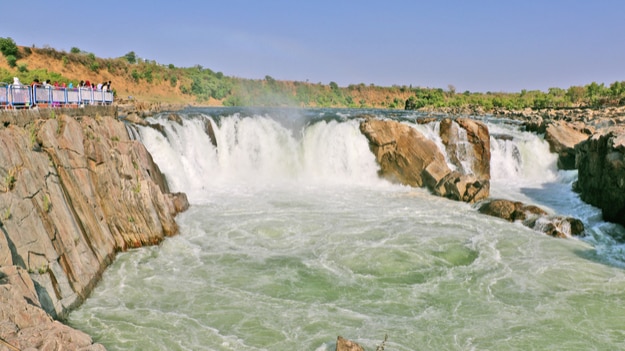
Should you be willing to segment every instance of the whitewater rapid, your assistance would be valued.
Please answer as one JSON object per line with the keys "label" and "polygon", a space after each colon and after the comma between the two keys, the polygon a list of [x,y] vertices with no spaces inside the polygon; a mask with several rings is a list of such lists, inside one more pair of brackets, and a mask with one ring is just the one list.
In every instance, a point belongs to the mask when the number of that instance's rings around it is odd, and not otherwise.
{"label": "whitewater rapid", "polygon": [[625,261],[618,237],[623,228],[602,221],[599,210],[582,202],[570,189],[577,173],[557,171],[556,159],[541,136],[521,131],[518,125],[483,117],[491,132],[491,195],[536,204],[554,213],[579,217],[586,225],[586,238],[554,239],[517,224],[478,214],[474,206],[432,196],[426,191],[390,183],[377,177],[378,167],[359,128],[359,116],[365,113],[406,122],[439,144],[436,122],[427,126],[416,123],[419,114],[396,111],[259,109],[217,109],[196,109],[179,113],[182,124],[167,119],[167,113],[149,120],[163,128],[139,127],[139,135],[168,180],[171,190],[187,192],[192,207],[178,218],[181,232],[158,247],[143,248],[120,255],[88,301],[70,316],[70,324],[88,332],[110,350],[334,350],[337,334],[356,341],[371,351],[389,334],[386,350],[601,350],[625,348],[625,334],[621,327],[625,307],[619,302],[625,298]]}

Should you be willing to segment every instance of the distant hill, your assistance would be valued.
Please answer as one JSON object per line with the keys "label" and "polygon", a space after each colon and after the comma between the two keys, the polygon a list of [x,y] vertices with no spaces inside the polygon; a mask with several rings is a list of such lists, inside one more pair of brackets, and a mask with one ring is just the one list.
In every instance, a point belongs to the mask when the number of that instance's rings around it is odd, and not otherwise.
{"label": "distant hill", "polygon": [[119,58],[102,58],[74,47],[68,53],[47,47],[43,48],[17,46],[11,38],[0,38],[0,82],[11,83],[16,76],[24,83],[30,83],[35,79],[77,84],[82,80],[98,83],[110,81],[118,102],[130,99],[151,102],[216,106],[268,106],[327,107],[460,110],[465,111],[480,111],[558,108],[620,106],[625,104],[625,82],[616,81],[609,86],[593,82],[585,86],[574,86],[567,88],[551,88],[546,92],[524,90],[518,93],[495,93],[457,92],[451,84],[448,89],[405,86],[381,87],[364,83],[340,87],[334,81],[328,84],[291,81],[279,81],[267,75],[264,79],[254,80],[227,76],[200,65],[184,68],[161,64],[155,61],[141,59],[133,51]]}
{"label": "distant hill", "polygon": [[73,47],[70,52],[61,51],[51,48],[42,48],[18,46],[18,54],[13,68],[5,57],[0,57],[0,82],[11,83],[14,77],[18,77],[22,83],[30,83],[36,78],[43,81],[48,79],[52,82],[77,84],[81,81],[89,81],[95,84],[110,81],[118,101],[131,98],[144,101],[159,101],[173,103],[219,106],[221,105],[331,107],[354,107],[403,108],[406,100],[411,94],[408,87],[397,87],[385,88],[361,84],[340,89],[333,81],[328,85],[289,81],[278,81],[268,76],[261,80],[254,80],[229,77],[198,65],[188,68],[183,68],[160,64],[154,61],[139,59],[133,51],[120,58],[101,58]]}

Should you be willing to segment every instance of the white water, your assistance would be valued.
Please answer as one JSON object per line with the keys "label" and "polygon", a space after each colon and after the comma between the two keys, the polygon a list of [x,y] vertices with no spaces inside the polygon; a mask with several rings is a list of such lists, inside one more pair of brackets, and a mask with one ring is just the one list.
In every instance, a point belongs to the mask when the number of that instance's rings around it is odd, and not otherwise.
{"label": "white water", "polygon": [[[347,118],[359,111],[265,111],[260,113],[229,110],[197,110],[184,116],[183,127],[167,120],[154,120],[165,125],[167,138],[152,128],[140,128],[141,138],[166,176],[173,191],[186,191],[193,206],[178,218],[182,233],[158,246],[121,254],[90,299],[69,318],[71,324],[88,332],[112,350],[333,350],[337,334],[356,341],[371,351],[389,334],[386,350],[608,350],[625,349],[625,332],[622,327],[625,293],[622,246],[609,236],[623,229],[600,221],[600,211],[581,202],[569,189],[576,176],[574,172],[558,172],[547,145],[537,136],[516,130],[512,125],[489,123],[491,133],[512,135],[512,142],[492,138],[491,195],[533,203],[555,213],[575,216],[585,221],[588,237],[584,239],[553,239],[523,227],[479,214],[471,205],[434,197],[425,191],[391,184],[378,178],[375,160],[358,128],[359,121]],[[414,125],[409,114],[401,119],[435,139],[435,126]],[[203,129],[208,119],[213,125],[219,147],[215,149]]]}

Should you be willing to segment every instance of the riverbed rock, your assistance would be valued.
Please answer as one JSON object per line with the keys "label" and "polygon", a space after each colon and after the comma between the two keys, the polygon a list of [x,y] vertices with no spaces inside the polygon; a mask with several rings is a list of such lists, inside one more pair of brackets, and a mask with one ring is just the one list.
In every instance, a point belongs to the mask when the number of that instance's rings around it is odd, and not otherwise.
{"label": "riverbed rock", "polygon": [[[476,178],[482,181],[486,181],[490,179],[490,136],[488,128],[483,122],[478,121],[468,118],[463,117],[455,119],[447,118],[440,121],[440,133],[441,139],[447,150],[448,159],[460,170],[462,174],[474,174]],[[465,169],[464,162],[469,163],[471,169]]]}
{"label": "riverbed rock", "polygon": [[528,205],[521,202],[502,199],[490,199],[479,204],[478,211],[483,214],[501,218],[510,222],[520,221],[525,226],[551,236],[563,238],[582,235],[584,231],[584,224],[578,219],[570,217],[550,215],[548,212],[534,205]]}
{"label": "riverbed rock", "polygon": [[558,158],[557,165],[559,169],[567,170],[571,170],[575,169],[575,146],[589,137],[590,136],[575,128],[570,124],[564,121],[553,121],[547,124],[545,135],[545,140],[549,143],[551,153],[558,153]]}
{"label": "riverbed rock", "polygon": [[[22,313],[41,319],[32,309],[38,309],[50,320],[63,318],[89,295],[106,267],[112,262],[117,252],[144,245],[158,244],[167,236],[176,234],[178,230],[174,217],[178,212],[187,208],[188,204],[185,194],[170,194],[165,179],[149,153],[141,143],[130,138],[125,125],[115,117],[106,115],[70,116],[61,114],[46,118],[33,119],[25,127],[9,124],[0,128],[0,231],[0,268],[4,270],[15,266],[27,273],[33,284],[37,299],[21,297],[29,307]],[[33,329],[28,344],[39,349],[78,349],[82,347],[62,346],[77,338],[56,329],[66,326],[52,321],[50,332],[41,322]],[[10,328],[0,330],[0,336],[6,340],[12,336]],[[7,303],[0,305],[0,313],[5,313]]]}
{"label": "riverbed rock", "polygon": [[340,336],[337,337],[336,347],[335,351],[364,351],[364,350],[361,346],[354,342],[350,340],[348,340]]}
{"label": "riverbed rock", "polygon": [[576,146],[576,159],[578,171],[578,180],[575,188],[580,192],[582,200],[597,207],[601,208],[604,220],[625,225],[625,126],[616,126],[609,128],[601,129],[587,140]]}
{"label": "riverbed rock", "polygon": [[[466,174],[461,171],[452,171],[448,165],[442,152],[434,142],[428,139],[414,128],[406,124],[390,120],[366,119],[360,126],[361,132],[368,138],[370,148],[380,166],[380,175],[386,179],[415,187],[426,187],[435,195],[472,203],[488,197],[489,193],[489,166],[479,165],[478,172],[485,178],[483,179],[472,173]],[[457,145],[458,141],[450,140],[450,144]],[[476,131],[472,129],[469,133],[473,136]],[[473,128],[470,123],[466,123],[469,128]],[[490,156],[490,150],[488,150],[488,163]],[[474,153],[474,146],[469,148]]]}
{"label": "riverbed rock", "polygon": [[429,140],[415,129],[405,124],[390,120],[368,119],[360,124],[360,131],[368,138],[371,151],[372,151],[381,167],[380,172],[381,176],[390,180],[415,187],[422,187],[426,186],[430,189],[435,189],[437,185],[451,170],[446,164],[444,156],[433,141]]}

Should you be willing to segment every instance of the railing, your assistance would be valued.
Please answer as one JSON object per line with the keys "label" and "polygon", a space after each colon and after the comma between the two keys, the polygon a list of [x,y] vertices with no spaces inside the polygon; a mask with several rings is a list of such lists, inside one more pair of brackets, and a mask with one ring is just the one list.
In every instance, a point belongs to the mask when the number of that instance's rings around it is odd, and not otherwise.
{"label": "railing", "polygon": [[113,92],[93,89],[84,87],[76,88],[68,88],[62,87],[46,86],[35,84],[31,86],[18,84],[10,84],[0,83],[0,108],[30,108],[34,106],[51,107],[61,107],[85,105],[109,105],[113,103],[114,99]]}
{"label": "railing", "polygon": [[8,94],[9,88],[8,90],[8,85],[4,83],[0,83],[0,108],[4,108],[8,107],[8,102],[9,102],[8,98]]}
{"label": "railing", "polygon": [[9,95],[9,105],[13,108],[30,108],[32,104],[32,98],[31,87],[24,85],[16,85],[12,84],[8,86],[9,92],[8,97]]}

